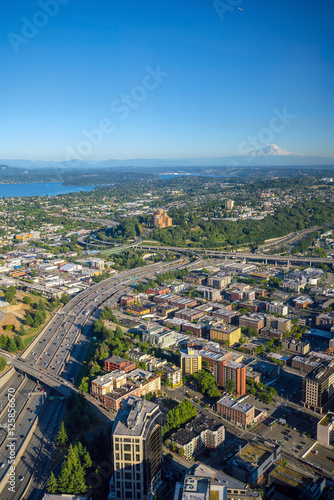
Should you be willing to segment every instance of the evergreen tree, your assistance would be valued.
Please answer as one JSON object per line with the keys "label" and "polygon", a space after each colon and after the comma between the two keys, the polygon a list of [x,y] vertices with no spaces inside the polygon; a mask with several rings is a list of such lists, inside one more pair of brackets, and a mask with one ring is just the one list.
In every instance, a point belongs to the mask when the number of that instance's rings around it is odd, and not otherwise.
{"label": "evergreen tree", "polygon": [[25,331],[24,326],[21,324],[18,334],[21,336],[24,336],[26,332]]}
{"label": "evergreen tree", "polygon": [[10,352],[17,352],[17,347],[13,337],[10,337],[9,336],[7,345],[6,350]]}
{"label": "evergreen tree", "polygon": [[7,335],[2,334],[0,337],[0,346],[1,348],[6,350],[8,343],[9,338],[8,337]]}
{"label": "evergreen tree", "polygon": [[23,344],[21,337],[19,335],[15,335],[14,338],[14,340],[18,350],[23,350],[24,347]]}
{"label": "evergreen tree", "polygon": [[32,326],[34,322],[34,321],[30,313],[27,313],[26,318],[25,316],[25,321],[28,326]]}
{"label": "evergreen tree", "polygon": [[59,475],[57,482],[58,489],[60,493],[69,493],[69,489],[71,477],[71,473],[67,466],[67,460],[65,460],[62,465],[60,474]]}
{"label": "evergreen tree", "polygon": [[57,481],[52,471],[51,471],[49,479],[46,485],[46,487],[47,491],[51,494],[55,494],[56,493],[58,488]]}
{"label": "evergreen tree", "polygon": [[56,437],[56,443],[60,445],[64,445],[66,444],[68,440],[68,436],[65,427],[64,422],[62,422],[59,430]]}

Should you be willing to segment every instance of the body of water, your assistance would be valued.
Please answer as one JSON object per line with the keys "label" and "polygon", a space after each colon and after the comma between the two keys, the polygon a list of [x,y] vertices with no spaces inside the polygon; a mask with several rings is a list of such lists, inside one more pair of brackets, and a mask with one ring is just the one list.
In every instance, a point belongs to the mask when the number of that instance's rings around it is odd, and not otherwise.
{"label": "body of water", "polygon": [[50,196],[54,196],[59,194],[63,194],[75,192],[86,191],[84,192],[90,191],[97,186],[66,186],[59,182],[53,183],[39,183],[5,184],[0,184],[0,198],[19,197],[44,196],[48,195]]}

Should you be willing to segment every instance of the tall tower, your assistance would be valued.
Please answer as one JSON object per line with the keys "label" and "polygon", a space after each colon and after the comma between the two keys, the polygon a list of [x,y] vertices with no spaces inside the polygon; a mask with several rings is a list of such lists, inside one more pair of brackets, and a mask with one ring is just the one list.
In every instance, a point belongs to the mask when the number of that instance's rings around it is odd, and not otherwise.
{"label": "tall tower", "polygon": [[114,469],[113,480],[115,491],[115,499],[120,500],[148,500],[151,494],[155,492],[161,480],[162,435],[161,430],[161,413],[157,404],[131,395],[118,412],[113,425],[112,434],[113,464]]}

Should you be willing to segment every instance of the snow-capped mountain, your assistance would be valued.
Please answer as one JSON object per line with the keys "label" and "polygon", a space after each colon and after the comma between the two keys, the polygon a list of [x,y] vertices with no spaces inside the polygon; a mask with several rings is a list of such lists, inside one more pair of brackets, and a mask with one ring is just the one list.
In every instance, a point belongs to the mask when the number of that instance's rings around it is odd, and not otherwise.
{"label": "snow-capped mountain", "polygon": [[285,150],[274,144],[268,144],[256,151],[253,151],[247,155],[252,157],[257,156],[255,157],[263,156],[295,156],[293,157],[299,156],[299,157],[303,156],[303,155],[296,153],[292,153]]}

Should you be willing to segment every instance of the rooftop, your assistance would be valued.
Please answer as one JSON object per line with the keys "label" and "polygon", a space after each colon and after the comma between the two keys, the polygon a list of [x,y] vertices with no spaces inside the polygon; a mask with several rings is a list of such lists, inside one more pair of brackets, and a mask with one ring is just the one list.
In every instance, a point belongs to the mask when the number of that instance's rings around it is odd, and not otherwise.
{"label": "rooftop", "polygon": [[318,425],[320,425],[328,427],[334,420],[334,413],[329,413],[321,419],[318,423]]}
{"label": "rooftop", "polygon": [[281,481],[283,481],[290,485],[294,487],[302,488],[306,488],[313,482],[313,478],[305,475],[290,468],[282,466],[281,464],[278,464],[273,470],[270,474],[270,478],[276,478]]}
{"label": "rooftop", "polygon": [[218,401],[217,404],[219,404],[233,408],[235,410],[240,411],[245,413],[254,408],[254,406],[247,403],[239,403],[228,396],[225,396]]}
{"label": "rooftop", "polygon": [[146,421],[148,417],[159,411],[159,406],[147,400],[142,399],[135,396],[130,396],[118,412],[115,419],[113,427],[113,435],[118,435],[139,436],[143,433]]}
{"label": "rooftop", "polygon": [[260,442],[251,442],[244,447],[238,454],[234,456],[231,460],[237,462],[238,466],[251,471],[259,467],[262,463],[266,461],[275,450],[275,446],[270,446]]}
{"label": "rooftop", "polygon": [[185,428],[180,429],[171,436],[172,440],[183,446],[190,442],[194,438],[198,436],[202,432],[208,430],[214,432],[223,427],[222,423],[217,423],[215,420],[210,418],[205,415],[201,415],[190,422],[186,424]]}

